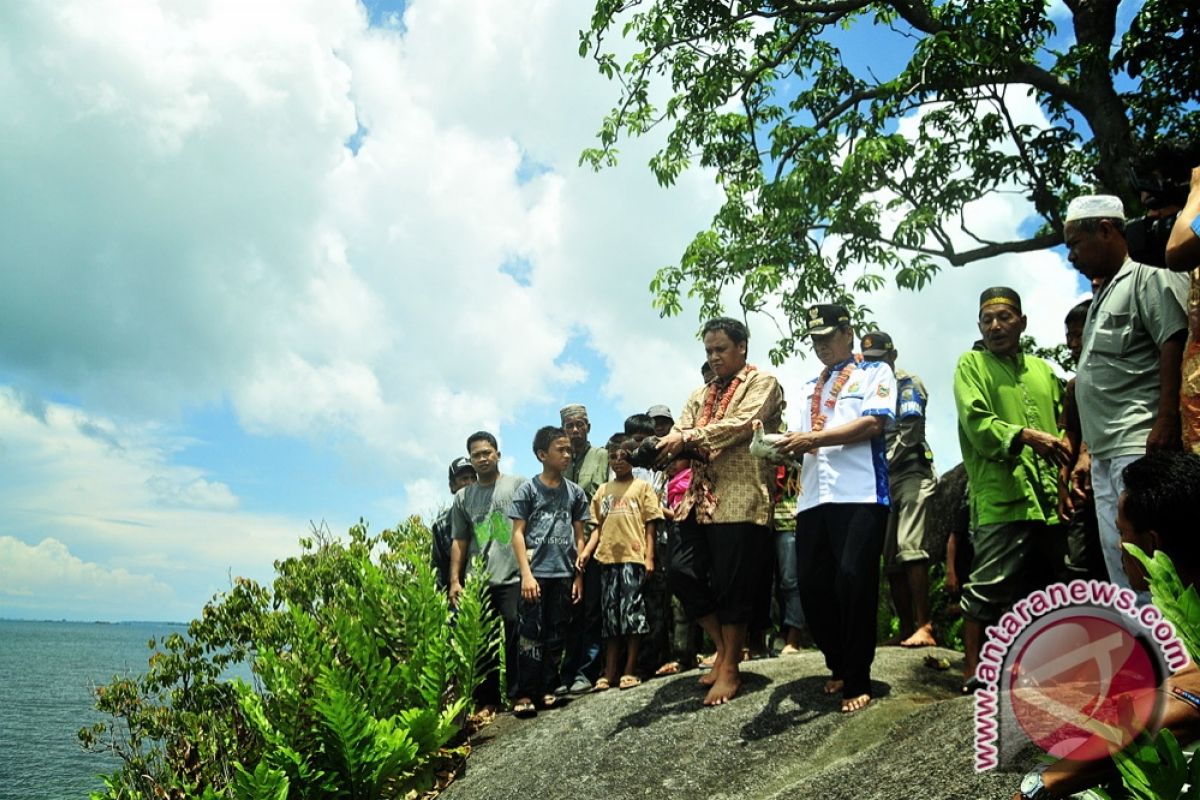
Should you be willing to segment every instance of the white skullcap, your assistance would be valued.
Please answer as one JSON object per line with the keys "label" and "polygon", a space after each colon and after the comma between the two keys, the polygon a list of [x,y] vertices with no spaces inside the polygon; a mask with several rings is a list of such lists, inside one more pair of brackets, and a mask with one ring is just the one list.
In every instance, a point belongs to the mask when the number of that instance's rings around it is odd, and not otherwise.
{"label": "white skullcap", "polygon": [[1086,195],[1078,197],[1071,201],[1067,209],[1065,222],[1070,222],[1075,220],[1095,218],[1125,219],[1124,208],[1121,199],[1112,195]]}

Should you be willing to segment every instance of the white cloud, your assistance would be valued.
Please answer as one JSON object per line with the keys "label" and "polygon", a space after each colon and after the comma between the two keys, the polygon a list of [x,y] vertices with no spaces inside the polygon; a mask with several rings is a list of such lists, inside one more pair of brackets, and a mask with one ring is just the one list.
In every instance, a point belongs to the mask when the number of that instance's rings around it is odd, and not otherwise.
{"label": "white cloud", "polygon": [[[596,175],[577,165],[615,91],[575,49],[586,14],[569,4],[530,0],[499,13],[479,0],[415,2],[405,12],[403,29],[369,29],[354,2],[169,4],[145,0],[0,9],[13,76],[0,84],[0,100],[21,110],[6,125],[12,155],[1,168],[0,231],[6,268],[0,275],[0,309],[25,335],[0,342],[0,359],[38,389],[68,392],[102,413],[169,416],[228,398],[245,429],[254,433],[304,436],[375,454],[401,481],[413,479],[459,449],[460,430],[510,423],[523,406],[551,402],[585,372],[559,359],[570,337],[579,332],[618,370],[608,387],[620,399],[673,395],[655,365],[683,346],[693,362],[692,321],[656,326],[645,288],[654,268],[673,260],[716,206],[711,178],[693,173],[668,193],[642,167],[653,143],[630,143],[624,169]],[[528,287],[499,270],[514,257],[529,263]],[[523,182],[518,174],[524,157],[552,170]],[[368,131],[355,157],[343,145],[361,123]]]}
{"label": "white cloud", "polygon": [[163,608],[178,607],[178,600],[170,586],[148,575],[132,573],[121,567],[110,569],[72,555],[63,543],[53,538],[45,538],[33,547],[11,536],[0,535],[0,607],[7,613],[19,613],[23,616],[44,618],[85,615],[92,618],[132,615],[136,617],[139,610],[148,617],[158,619]]}
{"label": "white cloud", "polygon": [[157,503],[163,506],[219,510],[232,510],[238,508],[238,499],[227,485],[217,481],[211,481],[198,477],[180,482],[165,476],[156,474],[146,479],[146,485],[155,495]]}
{"label": "white cloud", "polygon": [[[381,498],[377,506],[400,513],[442,504],[444,467],[471,429],[511,429],[528,409],[551,407],[593,379],[618,408],[637,410],[664,401],[678,412],[703,359],[694,312],[663,321],[649,305],[648,283],[709,221],[720,200],[711,174],[694,169],[663,190],[645,166],[655,141],[624,142],[621,167],[596,174],[576,164],[617,93],[576,50],[588,9],[552,0],[516,0],[499,13],[485,0],[413,0],[399,23],[372,30],[354,0],[291,2],[77,0],[52,4],[0,4],[0,142],[0,315],[14,335],[0,338],[0,369],[25,390],[0,390],[0,532],[30,546],[52,537],[85,563],[165,579],[187,603],[221,587],[227,567],[260,575],[305,532],[300,521],[259,513],[234,480],[178,463],[181,417],[226,403],[249,436],[307,438],[405,497]],[[1027,292],[1028,305],[1071,292],[1054,257],[1042,253],[945,273],[920,296],[889,291],[871,302],[941,403],[950,397],[937,377],[972,338],[973,299],[983,284],[1007,281]],[[595,376],[563,351],[572,338],[586,342],[607,369]],[[764,367],[772,330],[756,319],[752,355]],[[797,358],[778,371],[789,389],[812,369]],[[1019,220],[1019,208],[1003,204],[979,209],[986,219]],[[514,471],[525,443],[506,441],[504,469]],[[1033,313],[1039,337],[1052,338],[1054,314]],[[521,281],[500,270],[514,261],[529,265]],[[365,128],[356,155],[344,143]],[[185,588],[172,581],[204,571]]]}
{"label": "white cloud", "polygon": [[[0,388],[0,475],[0,536],[7,537],[6,549],[21,556],[13,570],[34,569],[19,581],[0,580],[0,586],[16,587],[27,602],[0,597],[0,614],[19,612],[23,615],[74,603],[74,616],[90,614],[138,619],[191,618],[213,592],[226,589],[228,573],[269,580],[272,561],[297,550],[297,540],[308,530],[307,521],[241,510],[233,489],[193,468],[171,464],[172,455],[185,442],[156,426],[122,425],[58,403],[45,403],[43,417],[28,413],[13,391]],[[87,593],[108,581],[110,596],[100,605]],[[104,431],[102,438],[84,431],[91,429]]]}

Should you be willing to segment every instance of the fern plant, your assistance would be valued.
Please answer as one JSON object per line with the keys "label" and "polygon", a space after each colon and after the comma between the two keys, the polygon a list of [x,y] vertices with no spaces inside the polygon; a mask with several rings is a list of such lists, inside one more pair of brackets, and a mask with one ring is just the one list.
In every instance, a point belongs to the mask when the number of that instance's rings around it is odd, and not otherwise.
{"label": "fern plant", "polygon": [[[457,752],[449,746],[472,707],[471,697],[500,641],[500,625],[485,605],[486,571],[475,568],[453,616],[427,562],[429,532],[418,518],[374,538],[360,522],[343,543],[319,531],[302,542],[304,554],[275,563],[277,576],[271,590],[240,579],[231,593],[215,598],[185,636],[169,642],[147,679],[121,679],[97,692],[115,724],[83,732],[96,749],[109,749],[124,758],[124,768],[106,779],[106,790],[95,798],[170,798],[176,800],[310,800],[402,797],[431,786],[437,765]],[[245,658],[252,662],[253,682],[223,680],[222,669]],[[129,730],[129,739],[103,741],[102,736]]]}
{"label": "fern plant", "polygon": [[[1128,746],[1113,757],[1121,776],[1122,783],[1129,796],[1138,800],[1169,800],[1173,798],[1200,800],[1200,759],[1186,757],[1173,732],[1164,728],[1154,738],[1143,732]],[[1200,654],[1200,598],[1194,585],[1185,586],[1180,579],[1169,556],[1160,549],[1151,557],[1135,545],[1125,543],[1124,548],[1147,570],[1152,601],[1174,628],[1194,662]]]}

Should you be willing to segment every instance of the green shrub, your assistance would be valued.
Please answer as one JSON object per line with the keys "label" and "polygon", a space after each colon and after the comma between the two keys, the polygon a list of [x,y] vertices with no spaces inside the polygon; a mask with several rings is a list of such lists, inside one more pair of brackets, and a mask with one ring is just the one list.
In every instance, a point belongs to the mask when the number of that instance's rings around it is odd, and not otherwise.
{"label": "green shrub", "polygon": [[[117,800],[149,798],[260,800],[396,797],[431,786],[437,765],[460,752],[450,746],[472,706],[472,696],[500,642],[500,626],[484,604],[485,570],[473,569],[459,607],[453,616],[428,564],[429,532],[415,516],[397,528],[372,537],[362,523],[352,528],[345,542],[320,529],[301,541],[303,554],[275,563],[276,577],[270,590],[243,578],[208,604],[185,636],[175,634],[149,644],[155,652],[144,677],[119,677],[96,691],[97,707],[113,719],[79,731],[85,748],[116,753],[124,764],[93,797]],[[226,678],[229,669],[248,663],[253,682]]]}
{"label": "green shrub", "polygon": [[[1172,731],[1164,728],[1154,738],[1143,732],[1122,751],[1114,755],[1125,796],[1139,800],[1200,800],[1200,759],[1186,756]],[[1145,568],[1149,577],[1151,596],[1154,604],[1174,627],[1176,633],[1185,646],[1192,661],[1200,660],[1200,595],[1194,585],[1184,586],[1167,554],[1159,549],[1151,558],[1136,546],[1127,544],[1126,548]],[[1110,791],[1092,790],[1102,797],[1114,796]]]}

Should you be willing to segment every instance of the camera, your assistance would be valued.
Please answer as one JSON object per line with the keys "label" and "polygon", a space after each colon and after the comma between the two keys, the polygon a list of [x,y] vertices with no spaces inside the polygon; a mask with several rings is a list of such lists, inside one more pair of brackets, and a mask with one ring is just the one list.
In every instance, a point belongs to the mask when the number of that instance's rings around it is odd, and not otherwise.
{"label": "camera", "polygon": [[[1146,156],[1137,160],[1130,170],[1130,180],[1133,187],[1141,193],[1143,204],[1154,213],[1126,221],[1125,237],[1130,257],[1135,261],[1158,267],[1165,267],[1165,249],[1180,208],[1186,203],[1189,192],[1191,169],[1200,163],[1200,147],[1175,141],[1167,141],[1157,146]],[[1160,213],[1166,209],[1175,209],[1169,213]]]}

